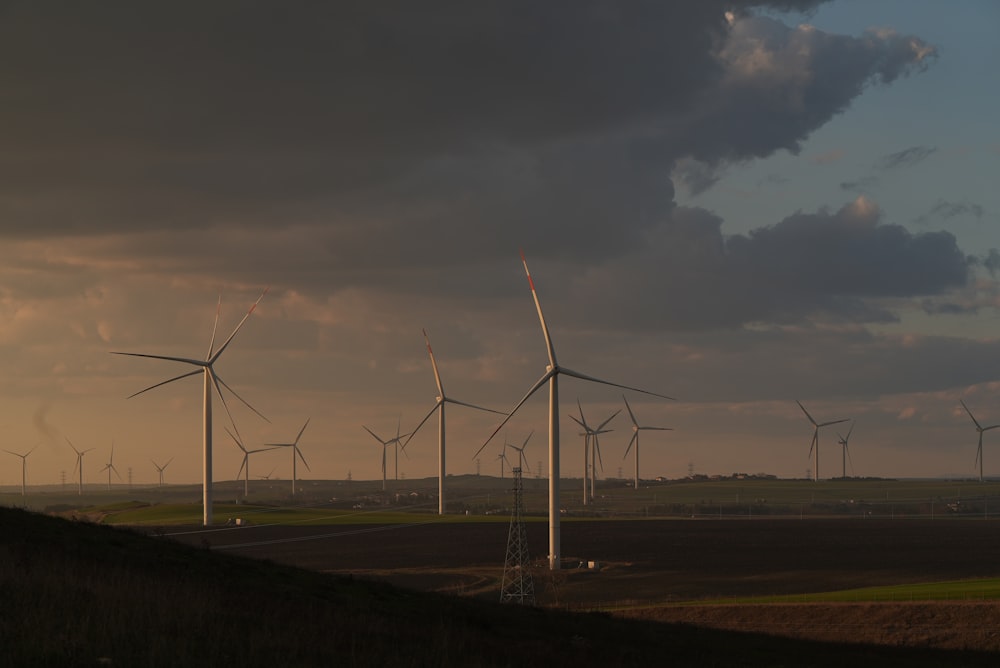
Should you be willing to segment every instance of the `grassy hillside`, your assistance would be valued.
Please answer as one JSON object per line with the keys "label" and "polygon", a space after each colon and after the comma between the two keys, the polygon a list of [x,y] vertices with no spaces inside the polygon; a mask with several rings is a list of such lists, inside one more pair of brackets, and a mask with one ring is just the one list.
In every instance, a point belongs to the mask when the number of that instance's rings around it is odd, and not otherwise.
{"label": "grassy hillside", "polygon": [[822,644],[612,617],[523,608],[406,591],[365,580],[338,578],[195,548],[125,530],[0,508],[0,666],[35,666],[453,666],[571,665],[600,667],[665,665],[700,666],[840,666],[848,664],[891,666],[996,665],[996,655],[897,648]]}

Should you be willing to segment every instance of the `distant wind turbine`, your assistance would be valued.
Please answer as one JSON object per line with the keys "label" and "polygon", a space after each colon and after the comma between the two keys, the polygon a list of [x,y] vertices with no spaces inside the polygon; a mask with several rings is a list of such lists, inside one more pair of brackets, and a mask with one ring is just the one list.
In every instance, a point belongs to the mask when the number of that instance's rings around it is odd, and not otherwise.
{"label": "distant wind turbine", "polygon": [[83,456],[88,452],[95,448],[91,448],[81,451],[76,449],[68,437],[65,437],[67,442],[77,455],[77,461],[73,472],[75,473],[79,472],[78,494],[82,496],[82,464]]}
{"label": "distant wind turbine", "polygon": [[518,452],[519,465],[520,465],[523,471],[530,473],[530,470],[525,453],[525,448],[533,433],[532,430],[524,440],[521,446],[514,445],[514,444],[505,442],[505,446],[508,446]]}
{"label": "distant wind turbine", "polygon": [[271,477],[276,469],[276,467],[274,467],[270,473],[266,475],[258,476],[257,477],[258,479],[263,480],[270,480]]}
{"label": "distant wind turbine", "polygon": [[633,445],[635,446],[635,473],[634,488],[638,490],[640,478],[639,471],[639,432],[643,430],[672,430],[671,428],[651,426],[640,426],[624,394],[622,395],[632,423],[633,435],[622,458],[625,459]]}
{"label": "distant wind turbine", "polygon": [[297,478],[297,459],[300,459],[309,471],[312,471],[298,446],[299,441],[312,418],[308,418],[292,443],[272,443],[264,444],[270,449],[278,447],[288,447],[292,449],[293,476],[292,479],[292,496],[294,497],[296,492]]}
{"label": "distant wind turbine", "polygon": [[378,436],[370,429],[367,426],[363,425],[364,429],[383,446],[382,459],[382,490],[386,491],[386,452],[389,447],[394,444],[398,444],[401,438],[408,435],[407,434],[399,435],[399,430],[397,426],[397,435],[394,439],[385,440]]}
{"label": "distant wind turbine", "polygon": [[445,496],[446,464],[445,453],[446,434],[445,425],[445,404],[450,403],[492,413],[504,414],[500,412],[454,399],[445,394],[443,386],[432,348],[426,330],[422,330],[430,359],[438,391],[435,405],[411,433],[402,446],[404,453],[407,444],[428,419],[438,411],[439,439],[439,515],[445,514],[446,503]]}
{"label": "distant wind turbine", "polygon": [[[572,415],[568,416],[585,430],[582,434],[584,438],[584,480],[583,489],[584,493],[583,502],[585,506],[594,498],[596,486],[595,481],[597,460],[600,456],[599,443],[599,435],[614,430],[605,430],[604,427],[620,413],[620,409],[595,428],[590,427],[586,421],[578,398],[579,420]],[[590,489],[588,494],[588,477]],[[603,470],[603,461],[601,465]]]}
{"label": "distant wind turbine", "polygon": [[197,367],[197,369],[155,384],[133,394],[129,398],[134,397],[166,384],[201,373],[203,377],[203,511],[203,524],[209,527],[212,523],[212,485],[213,481],[212,460],[212,391],[214,386],[235,429],[235,423],[222,391],[223,386],[241,402],[260,417],[267,420],[264,416],[241,397],[215,372],[214,365],[218,360],[268,291],[266,288],[222,345],[216,351],[214,347],[221,309],[221,297],[218,306],[210,344],[205,360],[180,357],[124,352],[113,352],[113,354],[164,360],[178,362]]}
{"label": "distant wind turbine", "polygon": [[849,418],[835,420],[821,423],[817,423],[800,402],[796,401],[800,408],[815,428],[814,429],[809,455],[814,455],[813,480],[819,481],[819,455],[818,438],[819,428],[848,421]]}
{"label": "distant wind turbine", "polygon": [[267,447],[251,450],[247,450],[239,438],[232,433],[225,426],[224,429],[239,449],[243,452],[243,456],[240,469],[237,474],[236,479],[238,480],[241,474],[245,473],[244,498],[248,497],[249,471],[249,455],[276,449],[275,447]]}
{"label": "distant wind turbine", "polygon": [[7,452],[22,459],[22,497],[26,496],[26,458],[38,447],[37,445],[24,454],[17,453],[9,450],[4,451]]}
{"label": "distant wind turbine", "polygon": [[[849,440],[855,424],[852,422],[851,426],[846,436],[841,436],[839,432],[837,433],[839,445],[842,445],[843,473],[842,476],[846,480],[846,468],[847,462],[850,458],[849,451]],[[853,463],[851,463],[852,469],[853,474]]]}
{"label": "distant wind turbine", "polygon": [[976,458],[979,469],[979,478],[980,482],[984,482],[983,463],[983,432],[991,430],[1000,427],[1000,424],[998,424],[982,427],[973,415],[971,411],[960,398],[960,402],[967,412],[975,425],[978,435],[978,445]]}
{"label": "distant wind turbine", "polygon": [[172,458],[165,463],[165,464],[161,466],[156,463],[155,460],[150,459],[154,466],[157,470],[159,475],[159,482],[158,486],[161,487],[164,485],[164,472],[167,467],[172,462],[174,458]]}
{"label": "distant wind turbine", "polygon": [[105,465],[101,470],[103,471],[108,470],[108,490],[111,491],[111,476],[112,470],[121,481],[122,479],[117,469],[114,466],[113,461],[114,447],[114,443],[112,442],[111,452],[108,464]]}
{"label": "distant wind turbine", "polygon": [[561,566],[560,500],[559,425],[558,376],[565,375],[585,380],[639,392],[666,399],[672,399],[671,397],[607,381],[583,374],[558,365],[554,348],[532,279],[522,250],[521,257],[535,304],[546,346],[548,357],[548,363],[545,373],[534,384],[497,427],[475,455],[479,454],[521,406],[539,389],[548,383],[549,389],[549,552],[548,558],[550,570],[558,570]]}

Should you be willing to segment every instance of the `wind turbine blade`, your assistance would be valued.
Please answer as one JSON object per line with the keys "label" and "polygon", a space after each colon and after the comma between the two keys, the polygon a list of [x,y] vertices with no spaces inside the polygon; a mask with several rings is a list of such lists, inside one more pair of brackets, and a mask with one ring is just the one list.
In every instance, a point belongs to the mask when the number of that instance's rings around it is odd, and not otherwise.
{"label": "wind turbine blade", "polygon": [[174,457],[172,457],[167,463],[163,465],[163,469],[165,469],[174,459]]}
{"label": "wind turbine blade", "polygon": [[638,432],[634,432],[632,437],[629,442],[625,452],[622,459],[625,459],[631,448],[633,444],[637,441],[638,437]]}
{"label": "wind turbine blade", "polygon": [[590,428],[586,421],[579,398],[577,399],[579,414],[580,412],[580,419],[576,422],[589,431],[590,431]]}
{"label": "wind turbine blade", "polygon": [[506,415],[506,413],[499,411],[483,407],[447,397],[442,400],[445,402],[459,405],[475,409],[500,415]]}
{"label": "wind turbine blade", "polygon": [[594,439],[594,448],[597,455],[598,461],[600,465],[600,469],[603,473],[603,462],[599,445],[599,439],[595,434]]}
{"label": "wind turbine blade", "polygon": [[236,476],[237,481],[242,474],[244,470],[248,465],[249,452],[248,454],[246,451],[242,460],[240,468]]}
{"label": "wind turbine blade", "polygon": [[387,442],[383,440],[372,431],[367,426],[363,425],[363,428],[374,438],[381,444],[386,447]]}
{"label": "wind turbine blade", "polygon": [[522,405],[556,373],[555,369],[550,368],[529,390],[524,396],[507,415],[504,419],[495,429],[473,457],[474,460],[489,443],[493,438],[506,424],[513,415]]}
{"label": "wind turbine blade", "polygon": [[206,361],[211,359],[213,354],[217,331],[221,313],[221,295],[219,295],[215,320],[214,324],[208,352],[206,356]]}
{"label": "wind turbine blade", "polygon": [[1000,425],[992,425],[990,426],[989,426],[982,428],[982,431],[986,431],[998,428]]}
{"label": "wind turbine blade", "polygon": [[425,329],[422,329],[423,334],[430,359],[436,383],[440,397],[443,399],[445,396],[442,383],[439,372],[429,339]]}
{"label": "wind turbine blade", "polygon": [[299,441],[309,423],[311,419],[311,417],[307,419],[305,423],[296,437],[294,442],[296,445]]}
{"label": "wind turbine blade", "polygon": [[[270,423],[270,420],[245,400],[220,377],[215,374],[214,369],[212,369],[212,377],[216,380],[248,408],[267,422]],[[220,397],[222,396],[221,391],[219,391]],[[218,383],[217,388],[218,390]]]}
{"label": "wind turbine blade", "polygon": [[841,419],[822,423],[816,425],[819,427],[823,427],[841,423],[846,422],[850,420],[850,418]]}
{"label": "wind turbine blade", "polygon": [[533,429],[524,440],[521,447],[522,453],[533,433]]}
{"label": "wind turbine blade", "polygon": [[800,408],[809,420],[814,426],[818,426],[816,422],[800,402],[797,399],[796,402]]}
{"label": "wind turbine blade", "polygon": [[639,430],[674,430],[671,428],[653,426],[641,426],[636,428]]}
{"label": "wind turbine blade", "polygon": [[401,447],[405,450],[405,448],[413,437],[432,415],[439,410],[442,402],[438,401],[435,405],[425,416],[411,433]]}
{"label": "wind turbine blade", "polygon": [[526,260],[523,249],[520,249],[520,254],[532,294],[545,340],[548,355],[551,368],[556,370],[557,366],[556,357],[550,334],[544,317],[540,303]]}
{"label": "wind turbine blade", "polygon": [[851,471],[853,477],[855,474],[853,467],[853,463],[851,457],[849,447],[845,441],[845,449],[847,456],[848,461]]}
{"label": "wind turbine blade", "polygon": [[234,442],[240,450],[247,454],[248,452],[244,446],[239,438],[238,438],[224,426],[224,429]]}
{"label": "wind turbine blade", "polygon": [[182,357],[126,352],[111,351],[111,354],[140,357],[154,359],[179,362],[201,367],[203,367],[207,365],[205,361]]}
{"label": "wind turbine blade", "polygon": [[964,402],[964,401],[960,399],[960,403],[969,415],[972,420],[978,429],[982,429],[979,423],[974,416],[971,411],[968,407]]}
{"label": "wind turbine blade", "polygon": [[267,293],[270,287],[267,287],[254,303],[232,333],[207,362],[209,364],[214,364],[224,351],[245,323],[260,302]]}
{"label": "wind turbine blade", "polygon": [[122,480],[120,474],[114,466],[113,465],[109,468],[115,473],[116,477],[120,480]]}
{"label": "wind turbine blade", "polygon": [[608,381],[574,371],[565,367],[560,367],[558,370],[559,373],[571,376],[580,379],[629,390],[669,400],[676,400],[672,397],[637,388]]}
{"label": "wind turbine blade", "polygon": [[627,400],[626,395],[622,394],[623,399],[625,403],[631,420],[634,426],[638,427],[639,426],[636,418]]}
{"label": "wind turbine blade", "polygon": [[211,367],[209,368],[210,377],[226,412],[237,436],[239,436],[239,431],[227,402],[221,390],[220,382]]}
{"label": "wind turbine blade", "polygon": [[612,420],[620,413],[620,409],[613,414],[598,426],[597,431],[599,431],[602,429]]}
{"label": "wind turbine blade", "polygon": [[68,437],[64,437],[67,442],[75,452],[79,455],[81,454],[79,450],[77,450],[70,440],[69,441]]}
{"label": "wind turbine blade", "polygon": [[300,450],[297,445],[293,445],[294,453],[298,455],[302,462],[311,473],[311,469],[308,464],[304,456]]}
{"label": "wind turbine blade", "polygon": [[198,369],[169,379],[155,384],[128,396],[127,399],[130,399],[149,391],[159,387],[181,379],[203,373],[202,369]]}
{"label": "wind turbine blade", "polygon": [[569,415],[569,417],[577,423],[581,428],[585,429],[589,434],[590,430],[589,427],[574,416],[573,415]]}
{"label": "wind turbine blade", "polygon": [[812,455],[813,451],[817,444],[818,440],[818,427],[814,429],[814,434],[811,443],[809,452],[807,458]]}

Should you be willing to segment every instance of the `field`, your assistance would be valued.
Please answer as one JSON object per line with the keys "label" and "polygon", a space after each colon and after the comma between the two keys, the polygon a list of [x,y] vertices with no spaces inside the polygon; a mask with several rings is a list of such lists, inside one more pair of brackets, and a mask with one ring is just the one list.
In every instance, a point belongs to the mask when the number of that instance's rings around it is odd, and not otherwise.
{"label": "field", "polygon": [[[820,641],[1000,651],[1000,529],[1000,484],[963,481],[806,481],[738,480],[651,484],[638,491],[606,480],[593,504],[584,507],[570,481],[564,481],[563,569],[554,574],[543,566],[548,549],[543,480],[529,480],[527,531],[538,603],[551,608],[602,612],[624,618],[688,624],[727,631],[764,633]],[[495,602],[499,596],[508,529],[509,481],[468,476],[452,481],[454,506],[465,511],[439,517],[425,491],[436,481],[400,481],[387,499],[360,482],[346,495],[343,483],[308,483],[293,507],[287,499],[259,497],[258,505],[218,503],[214,511],[219,524],[238,517],[247,526],[198,527],[197,487],[159,491],[156,502],[101,498],[102,504],[69,511],[69,515],[139,527],[145,532],[217,552],[296,566],[318,572],[383,581],[411,589]],[[579,567],[595,561],[599,569]]]}
{"label": "field", "polygon": [[[1000,586],[1000,527],[992,520],[836,520],[761,519],[755,520],[581,520],[562,523],[564,569],[553,575],[538,560],[534,572],[539,604],[584,610],[599,610],[627,617],[814,639],[977,649],[1000,652]],[[495,523],[430,523],[309,527],[263,526],[224,531],[194,530],[173,535],[176,540],[324,572],[371,577],[410,588],[497,599],[508,528]],[[527,527],[531,554],[545,556],[548,526],[534,522]],[[600,563],[599,570],[577,567],[592,560]]]}

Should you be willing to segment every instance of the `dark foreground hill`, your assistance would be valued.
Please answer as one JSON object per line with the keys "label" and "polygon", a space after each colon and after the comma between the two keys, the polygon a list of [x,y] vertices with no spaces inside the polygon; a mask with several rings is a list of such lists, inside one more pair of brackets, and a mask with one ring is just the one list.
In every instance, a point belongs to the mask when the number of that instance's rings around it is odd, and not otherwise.
{"label": "dark foreground hill", "polygon": [[807,642],[687,626],[510,606],[404,590],[371,581],[330,576],[271,563],[229,556],[123,530],[0,508],[0,665],[7,666],[457,666],[662,666],[997,666],[996,654]]}

